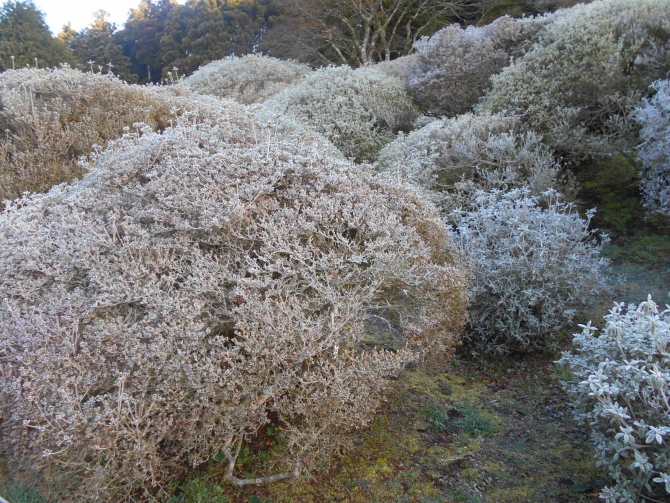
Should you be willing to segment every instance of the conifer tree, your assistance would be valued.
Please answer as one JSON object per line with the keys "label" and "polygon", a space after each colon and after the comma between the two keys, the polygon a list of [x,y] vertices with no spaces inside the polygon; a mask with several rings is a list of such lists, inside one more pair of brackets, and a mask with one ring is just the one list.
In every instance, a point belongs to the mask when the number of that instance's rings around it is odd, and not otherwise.
{"label": "conifer tree", "polygon": [[138,79],[137,75],[132,73],[130,59],[124,55],[122,47],[114,42],[114,33],[116,29],[116,25],[107,21],[108,13],[103,10],[99,10],[94,15],[96,20],[88,27],[78,32],[69,42],[69,46],[81,67],[86,68],[91,66],[93,70],[105,73],[109,72],[130,83],[135,83]]}
{"label": "conifer tree", "polygon": [[8,0],[0,9],[0,71],[28,66],[54,67],[62,63],[74,64],[75,60],[65,44],[53,36],[44,20],[44,15],[31,0]]}
{"label": "conifer tree", "polygon": [[131,61],[131,72],[139,75],[139,83],[160,82],[164,67],[163,54],[161,50],[161,39],[165,33],[167,20],[173,10],[180,7],[176,0],[142,0],[137,9],[131,9],[130,15],[123,28],[115,34],[115,42],[122,46],[124,53]]}
{"label": "conifer tree", "polygon": [[171,11],[160,43],[163,62],[163,74],[175,67],[179,68],[179,73],[187,75],[209,62],[233,55],[240,56],[253,52],[267,21],[266,16],[269,8],[266,1],[246,0],[237,2],[230,0],[191,0],[182,6],[175,6]]}
{"label": "conifer tree", "polygon": [[70,22],[63,26],[61,31],[57,37],[60,41],[68,45],[69,45],[72,40],[76,37],[76,32],[72,26]]}

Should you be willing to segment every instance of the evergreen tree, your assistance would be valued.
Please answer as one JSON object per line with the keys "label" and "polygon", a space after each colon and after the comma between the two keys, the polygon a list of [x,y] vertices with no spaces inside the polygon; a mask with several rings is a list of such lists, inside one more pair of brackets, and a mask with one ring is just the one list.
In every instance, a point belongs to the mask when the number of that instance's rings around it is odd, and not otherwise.
{"label": "evergreen tree", "polygon": [[107,21],[108,14],[104,10],[100,10],[95,13],[95,20],[90,26],[76,33],[69,43],[70,48],[81,66],[87,69],[91,64],[93,71],[100,71],[104,73],[111,72],[127,82],[136,83],[139,77],[131,72],[131,61],[123,52],[123,48],[115,43],[114,35],[116,25]]}
{"label": "evergreen tree", "polygon": [[267,0],[228,1],[224,0],[189,0],[185,5],[174,7],[169,15],[164,34],[160,42],[163,61],[163,74],[177,66],[182,74],[189,74],[208,62],[232,55],[239,56],[253,52],[267,21],[269,8]]}
{"label": "evergreen tree", "polygon": [[124,53],[131,60],[131,71],[140,76],[140,83],[160,82],[164,66],[161,48],[161,40],[165,32],[167,20],[173,9],[180,7],[175,0],[142,0],[137,9],[131,9],[131,13],[123,28],[115,34],[115,42],[122,46]]}
{"label": "evergreen tree", "polygon": [[61,31],[58,35],[57,38],[62,42],[69,46],[70,42],[76,37],[76,32],[72,26],[70,22],[63,26]]}
{"label": "evergreen tree", "polygon": [[[193,23],[192,18],[196,11],[188,4],[186,5],[176,5],[171,11],[166,20],[165,29],[163,35],[160,40],[160,48],[161,60],[163,68],[161,78],[165,78],[167,74],[177,62],[180,64],[189,57],[182,40],[187,36],[189,30]],[[189,74],[199,66],[196,65],[191,72],[186,72]]]}
{"label": "evergreen tree", "polygon": [[8,0],[0,9],[0,72],[8,69],[39,65],[41,67],[55,67],[62,63],[75,64],[75,60],[65,44],[60,40],[53,37],[44,20],[44,15],[31,0]]}

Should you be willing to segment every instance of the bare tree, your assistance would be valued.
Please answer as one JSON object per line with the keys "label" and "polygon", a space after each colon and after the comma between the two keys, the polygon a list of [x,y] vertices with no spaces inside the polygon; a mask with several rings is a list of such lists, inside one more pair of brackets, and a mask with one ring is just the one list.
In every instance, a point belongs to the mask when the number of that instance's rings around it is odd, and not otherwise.
{"label": "bare tree", "polygon": [[[290,38],[292,43],[323,63],[342,63],[358,66],[391,59],[409,53],[414,42],[423,35],[429,35],[446,24],[462,17],[468,11],[467,0],[283,0],[284,17],[274,28],[282,34],[271,38],[284,39]],[[293,30],[282,29],[290,25],[289,19],[300,19],[300,23],[292,23]]]}

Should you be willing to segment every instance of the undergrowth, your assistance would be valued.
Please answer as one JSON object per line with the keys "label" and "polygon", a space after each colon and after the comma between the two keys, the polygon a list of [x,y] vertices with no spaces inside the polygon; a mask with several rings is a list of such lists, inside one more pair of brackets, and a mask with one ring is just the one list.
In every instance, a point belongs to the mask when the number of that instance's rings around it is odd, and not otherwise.
{"label": "undergrowth", "polygon": [[610,235],[611,241],[603,247],[602,254],[616,264],[627,264],[640,265],[650,268],[664,267],[670,258],[670,218],[660,214],[648,215],[641,201],[640,189],[639,164],[633,156],[613,155],[587,161],[575,169],[578,186],[578,197],[580,213],[596,206],[597,210],[592,219],[592,225]]}

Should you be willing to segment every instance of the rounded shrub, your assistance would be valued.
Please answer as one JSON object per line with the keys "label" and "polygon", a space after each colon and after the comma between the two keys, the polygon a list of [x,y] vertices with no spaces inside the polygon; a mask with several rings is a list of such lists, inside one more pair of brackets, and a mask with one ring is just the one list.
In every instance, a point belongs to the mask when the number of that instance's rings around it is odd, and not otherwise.
{"label": "rounded shrub", "polygon": [[522,54],[525,49],[531,45],[538,31],[550,22],[551,16],[532,18],[514,19],[508,16],[503,16],[492,23],[481,27],[470,26],[464,29],[456,23],[440,30],[430,37],[423,37],[414,44],[417,61],[413,66],[403,65],[407,70],[406,76],[409,95],[430,115],[453,117],[470,111],[491,87],[490,77],[499,72],[510,63],[512,57]]}
{"label": "rounded shrub", "polygon": [[478,109],[485,111],[523,116],[529,128],[540,133],[552,148],[575,158],[579,158],[627,150],[635,146],[637,131],[632,114],[653,81],[666,75],[670,66],[670,0],[607,0],[578,5],[555,13],[553,22],[538,34],[538,41],[526,54],[492,78],[493,87]]}
{"label": "rounded shrub", "polygon": [[420,61],[418,54],[412,52],[412,54],[401,56],[392,60],[386,60],[378,62],[371,68],[373,68],[386,74],[404,81],[413,73],[415,67]]}
{"label": "rounded shrub", "polygon": [[185,79],[180,85],[198,93],[213,95],[220,98],[232,99],[244,104],[260,103],[288,87],[301,81],[311,70],[308,66],[291,61],[282,60],[257,54],[251,54],[240,57],[233,56],[212,62],[202,67]]}
{"label": "rounded shrub", "polygon": [[260,481],[240,478],[235,469],[238,456],[270,422],[282,432],[285,454],[275,473],[259,479],[263,482],[299,475],[337,444],[341,432],[367,424],[391,375],[425,355],[452,351],[465,317],[468,275],[436,209],[411,186],[351,165],[316,135],[285,136],[250,115],[223,113],[220,118],[196,122],[186,119],[159,135],[148,128],[124,136],[95,156],[84,179],[9,203],[0,218],[0,430],[4,455],[13,469],[37,470],[60,501],[116,501],[165,496],[163,489],[189,466],[196,466],[219,454],[226,463],[226,479],[241,485]]}
{"label": "rounded shrub", "polygon": [[432,121],[425,126],[406,135],[400,134],[397,139],[382,150],[375,164],[376,170],[398,174],[427,190],[427,196],[446,213],[456,208],[469,206],[478,190],[490,191],[494,189],[505,190],[528,186],[532,194],[538,196],[548,189],[562,184],[568,188],[570,184],[560,180],[560,166],[551,153],[541,142],[538,136],[531,132],[524,132],[522,122],[516,118],[499,115],[478,115],[466,114],[459,117]]}
{"label": "rounded shrub", "polygon": [[96,145],[104,146],[109,140],[120,138],[126,128],[141,121],[155,130],[163,130],[176,120],[177,116],[185,111],[196,110],[202,115],[215,113],[219,106],[214,100],[195,96],[183,89],[129,85],[112,75],[93,74],[67,68],[55,69],[32,69],[10,70],[0,74],[0,125],[4,126],[4,133],[0,143],[0,201],[19,197],[25,191],[42,192],[59,183],[68,182],[86,172],[78,162],[80,157],[90,154]]}
{"label": "rounded shrub", "polygon": [[354,70],[346,66],[324,68],[311,73],[303,82],[282,92],[266,101],[264,105],[266,113],[291,115],[306,122],[318,132],[330,135],[333,142],[345,156],[354,158],[359,161],[373,160],[381,148],[393,140],[398,131],[410,129],[419,112],[407,94],[401,80],[371,68],[361,68]]}
{"label": "rounded shrub", "polygon": [[643,165],[641,189],[644,195],[644,203],[648,211],[664,214],[670,216],[670,80],[659,80],[650,87],[656,92],[653,97],[647,100],[643,106],[637,109],[637,118],[641,125],[640,138],[642,142],[638,148],[639,158]]}
{"label": "rounded shrub", "polygon": [[560,194],[553,190],[546,191],[541,198],[531,196],[528,189],[515,189],[506,193],[497,191],[479,193],[469,211],[463,211],[451,216],[458,223],[452,235],[463,254],[471,260],[474,271],[474,279],[465,338],[478,353],[500,353],[546,349],[555,346],[557,332],[571,322],[580,307],[586,304],[597,294],[606,288],[606,279],[603,273],[604,259],[599,256],[600,245],[595,239],[595,231],[588,229],[591,212],[585,220],[572,211],[572,206],[562,201]]}
{"label": "rounded shrub", "polygon": [[650,297],[639,305],[616,303],[605,318],[605,328],[597,334],[597,328],[588,323],[573,339],[573,352],[564,352],[559,364],[569,366],[575,377],[566,385],[575,406],[575,418],[589,428],[596,453],[597,465],[607,471],[612,483],[601,491],[601,499],[611,503],[626,502],[665,501],[670,493],[670,453],[666,444],[670,437],[670,357],[667,350],[670,345],[670,306],[661,312]]}

